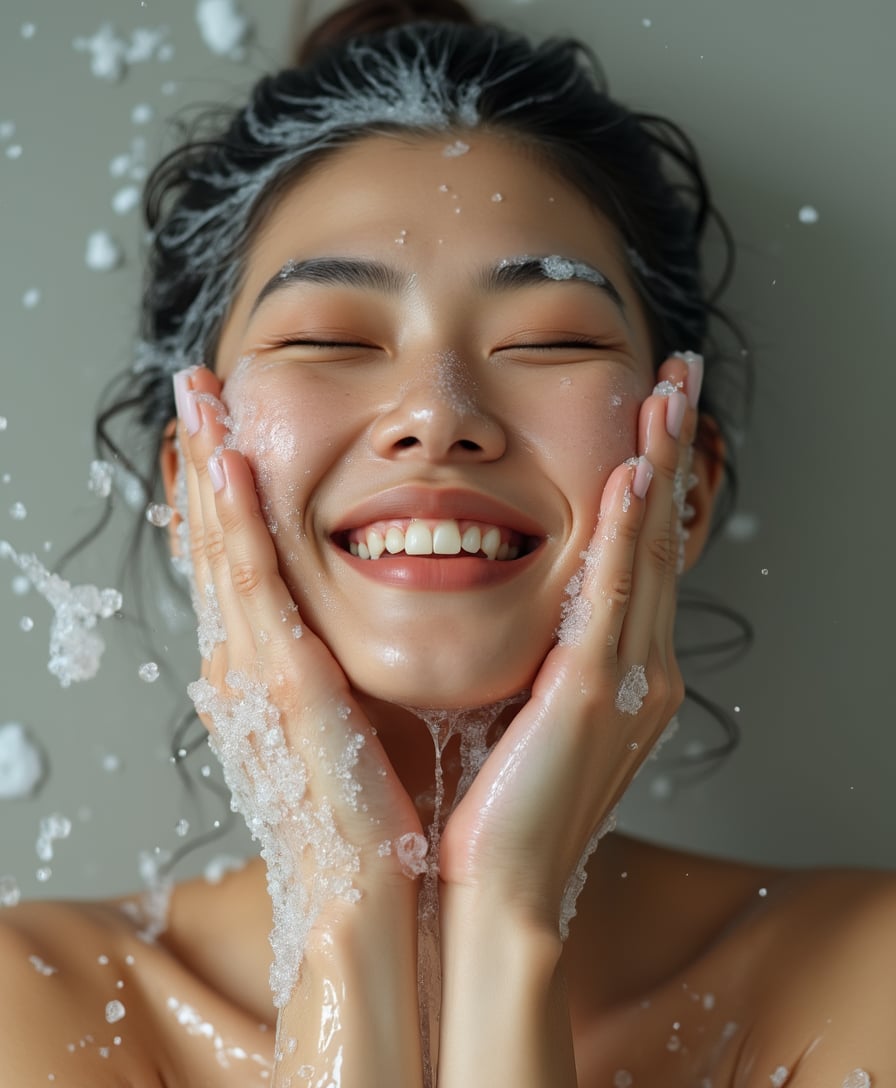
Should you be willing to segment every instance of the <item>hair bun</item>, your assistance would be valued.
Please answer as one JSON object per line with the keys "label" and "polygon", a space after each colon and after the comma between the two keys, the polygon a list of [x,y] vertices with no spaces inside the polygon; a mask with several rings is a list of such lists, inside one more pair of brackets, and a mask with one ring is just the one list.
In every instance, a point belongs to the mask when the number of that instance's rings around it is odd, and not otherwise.
{"label": "hair bun", "polygon": [[359,35],[374,33],[416,21],[448,22],[475,25],[479,21],[461,0],[355,0],[328,16],[306,34],[296,48],[293,60],[297,66],[305,65],[321,52],[332,46]]}

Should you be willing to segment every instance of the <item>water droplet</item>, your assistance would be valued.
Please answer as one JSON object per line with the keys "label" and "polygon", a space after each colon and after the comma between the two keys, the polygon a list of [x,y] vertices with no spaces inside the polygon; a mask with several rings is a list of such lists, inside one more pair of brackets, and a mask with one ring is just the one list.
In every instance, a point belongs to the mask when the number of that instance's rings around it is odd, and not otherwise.
{"label": "water droplet", "polygon": [[34,620],[29,616],[22,616],[19,622],[20,629],[24,632],[29,632],[33,630],[34,626]]}
{"label": "water droplet", "polygon": [[809,205],[805,205],[799,209],[798,216],[800,222],[804,224],[813,224],[819,221],[819,215],[818,210],[813,206]]}

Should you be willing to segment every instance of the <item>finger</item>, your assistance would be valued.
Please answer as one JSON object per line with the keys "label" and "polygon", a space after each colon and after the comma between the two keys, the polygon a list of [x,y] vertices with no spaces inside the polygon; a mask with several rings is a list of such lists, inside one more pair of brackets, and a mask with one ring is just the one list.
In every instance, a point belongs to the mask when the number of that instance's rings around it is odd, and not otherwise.
{"label": "finger", "polygon": [[204,530],[201,513],[201,499],[190,447],[189,436],[200,426],[200,419],[193,400],[190,396],[190,386],[192,375],[197,368],[192,367],[175,375],[173,383],[178,417],[176,439],[187,503],[186,516],[192,580],[190,586],[193,598],[194,608],[198,611],[203,588],[210,579],[204,544]]}
{"label": "finger", "polygon": [[332,709],[336,701],[346,705],[351,702],[347,680],[325,645],[303,622],[296,603],[280,574],[275,546],[263,516],[251,469],[239,451],[227,449],[212,458],[210,475],[217,518],[222,530],[229,584],[226,592],[235,602],[255,636],[257,659],[270,679],[290,699],[300,684],[302,706]]}
{"label": "finger", "polygon": [[[693,446],[698,424],[698,407],[703,371],[703,358],[690,353],[686,353],[669,360],[660,370],[658,376],[662,379],[684,382],[684,389],[689,401],[679,441],[679,457],[673,489],[673,532],[677,552],[673,582],[666,587],[661,599],[657,617],[659,631],[667,633],[668,642],[667,659],[671,660],[674,653],[674,629],[678,587],[684,564],[686,537],[685,514],[693,460]],[[683,372],[681,365],[683,361],[686,367]]]}
{"label": "finger", "polygon": [[[217,407],[216,393],[221,390],[217,379],[206,368],[194,368],[180,379],[178,406],[182,416],[181,437],[186,458],[191,522],[191,548],[196,569],[197,612],[200,648],[204,658],[209,659],[217,653],[216,665],[225,673],[228,667],[245,667],[254,659],[255,643],[252,631],[232,593],[222,531],[216,512],[213,489],[208,472],[208,459],[223,443],[226,431],[223,421],[223,406]],[[221,642],[226,643],[226,650],[220,649]]]}
{"label": "finger", "polygon": [[631,596],[633,571],[636,548],[646,507],[645,497],[653,475],[653,468],[645,457],[618,466],[611,474],[604,487],[598,524],[584,557],[584,566],[578,576],[580,585],[573,583],[559,634],[559,643],[581,647],[580,653],[587,665],[585,671],[593,671],[596,665],[615,684],[618,646]]}
{"label": "finger", "polygon": [[686,364],[681,360],[670,360],[664,367],[665,378],[643,405],[639,422],[639,445],[654,467],[655,472],[635,556],[631,599],[619,647],[620,667],[625,670],[636,665],[647,665],[652,649],[660,654],[662,663],[666,665],[671,641],[670,618],[673,614],[679,549],[678,514],[675,504],[676,484],[681,456],[681,445],[695,425],[695,414],[684,391],[687,377]]}

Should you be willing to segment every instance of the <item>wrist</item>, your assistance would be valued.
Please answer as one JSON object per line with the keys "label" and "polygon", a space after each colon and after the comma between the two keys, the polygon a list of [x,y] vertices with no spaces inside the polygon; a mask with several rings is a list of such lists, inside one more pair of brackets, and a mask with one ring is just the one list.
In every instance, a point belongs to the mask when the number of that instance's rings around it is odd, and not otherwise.
{"label": "wrist", "polygon": [[562,948],[557,925],[552,925],[528,912],[505,907],[496,897],[479,889],[454,886],[443,890],[441,919],[443,983],[439,1083],[447,1088],[473,1083],[512,1083],[517,1088],[555,1088],[576,1083],[566,988],[560,964]]}

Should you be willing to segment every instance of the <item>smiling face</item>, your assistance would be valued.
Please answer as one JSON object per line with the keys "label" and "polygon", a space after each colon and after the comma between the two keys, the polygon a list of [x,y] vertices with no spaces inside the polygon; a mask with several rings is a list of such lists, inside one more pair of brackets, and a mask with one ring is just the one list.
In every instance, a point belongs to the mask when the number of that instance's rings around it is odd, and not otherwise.
{"label": "smiling face", "polygon": [[577,192],[512,144],[485,132],[467,136],[467,153],[445,155],[454,138],[369,137],[332,154],[275,203],[249,254],[246,275],[223,330],[216,361],[240,447],[253,469],[286,581],[306,621],[328,644],[357,690],[390,702],[446,708],[490,703],[528,687],[554,639],[566,587],[595,528],[603,485],[614,466],[635,454],[637,412],[655,381],[646,322],[628,276],[615,229]]}

